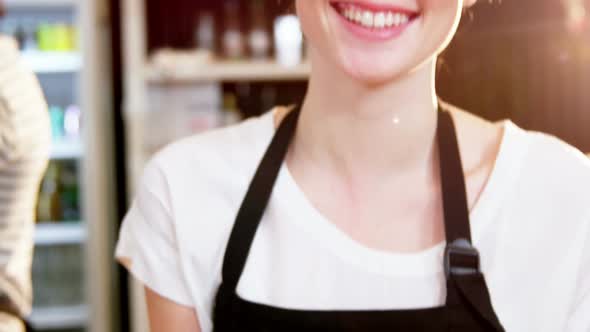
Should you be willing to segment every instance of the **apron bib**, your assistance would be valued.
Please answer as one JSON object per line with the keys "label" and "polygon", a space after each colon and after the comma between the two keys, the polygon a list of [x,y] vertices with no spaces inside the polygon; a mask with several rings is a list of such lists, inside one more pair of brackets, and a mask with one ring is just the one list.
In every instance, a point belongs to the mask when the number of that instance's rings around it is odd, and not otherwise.
{"label": "apron bib", "polygon": [[284,119],[277,130],[255,174],[239,210],[226,248],[222,270],[222,283],[217,293],[213,315],[214,332],[255,331],[259,332],[322,331],[444,331],[453,332],[504,331],[492,307],[488,290],[484,277],[480,270],[479,253],[471,244],[471,235],[463,171],[453,120],[449,112],[438,110],[437,140],[440,153],[440,166],[446,240],[445,256],[443,261],[446,277],[447,298],[444,306],[412,310],[325,311],[319,310],[296,310],[280,308],[250,302],[239,297],[235,290],[244,268],[256,231],[270,198],[273,187],[295,131],[300,110],[296,109],[290,112]]}

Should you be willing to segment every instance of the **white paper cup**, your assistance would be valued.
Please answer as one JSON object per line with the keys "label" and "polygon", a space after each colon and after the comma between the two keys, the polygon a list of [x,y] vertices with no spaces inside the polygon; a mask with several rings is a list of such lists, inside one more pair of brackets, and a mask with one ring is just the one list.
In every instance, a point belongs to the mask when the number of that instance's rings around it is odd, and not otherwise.
{"label": "white paper cup", "polygon": [[299,19],[294,15],[286,15],[277,17],[274,24],[274,34],[276,53],[276,59],[278,63],[284,66],[295,66],[301,63],[302,59],[302,51],[303,39]]}

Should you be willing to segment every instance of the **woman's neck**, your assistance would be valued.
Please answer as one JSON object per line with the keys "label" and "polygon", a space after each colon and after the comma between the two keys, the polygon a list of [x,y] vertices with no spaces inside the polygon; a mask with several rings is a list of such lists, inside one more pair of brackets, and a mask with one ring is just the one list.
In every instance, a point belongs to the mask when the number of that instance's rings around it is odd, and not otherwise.
{"label": "woman's neck", "polygon": [[290,158],[292,160],[310,162],[349,178],[378,177],[394,174],[405,175],[416,172],[428,172],[432,168],[434,139],[436,130],[436,117],[437,99],[434,87],[434,60],[415,71],[388,84],[369,86],[360,84],[327,61],[312,53],[313,73],[310,78],[308,93],[302,106],[302,111]]}

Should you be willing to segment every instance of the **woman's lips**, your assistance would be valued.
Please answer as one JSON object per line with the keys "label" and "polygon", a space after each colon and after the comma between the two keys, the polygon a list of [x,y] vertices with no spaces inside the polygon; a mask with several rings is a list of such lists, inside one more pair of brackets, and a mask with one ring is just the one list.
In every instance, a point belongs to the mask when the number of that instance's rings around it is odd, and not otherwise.
{"label": "woman's lips", "polygon": [[415,19],[419,17],[419,12],[404,8],[393,6],[389,6],[361,1],[333,1],[330,4],[346,29],[359,38],[368,41],[386,41],[398,37]]}

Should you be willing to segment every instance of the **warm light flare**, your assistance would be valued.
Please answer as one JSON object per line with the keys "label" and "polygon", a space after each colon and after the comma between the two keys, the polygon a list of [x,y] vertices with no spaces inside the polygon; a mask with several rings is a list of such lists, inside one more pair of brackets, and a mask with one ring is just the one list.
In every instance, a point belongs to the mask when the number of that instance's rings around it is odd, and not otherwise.
{"label": "warm light flare", "polygon": [[584,29],[584,28],[588,23],[587,14],[587,10],[585,6],[584,0],[564,0],[564,4],[566,11],[567,18],[567,22],[568,26],[571,30],[576,32]]}

